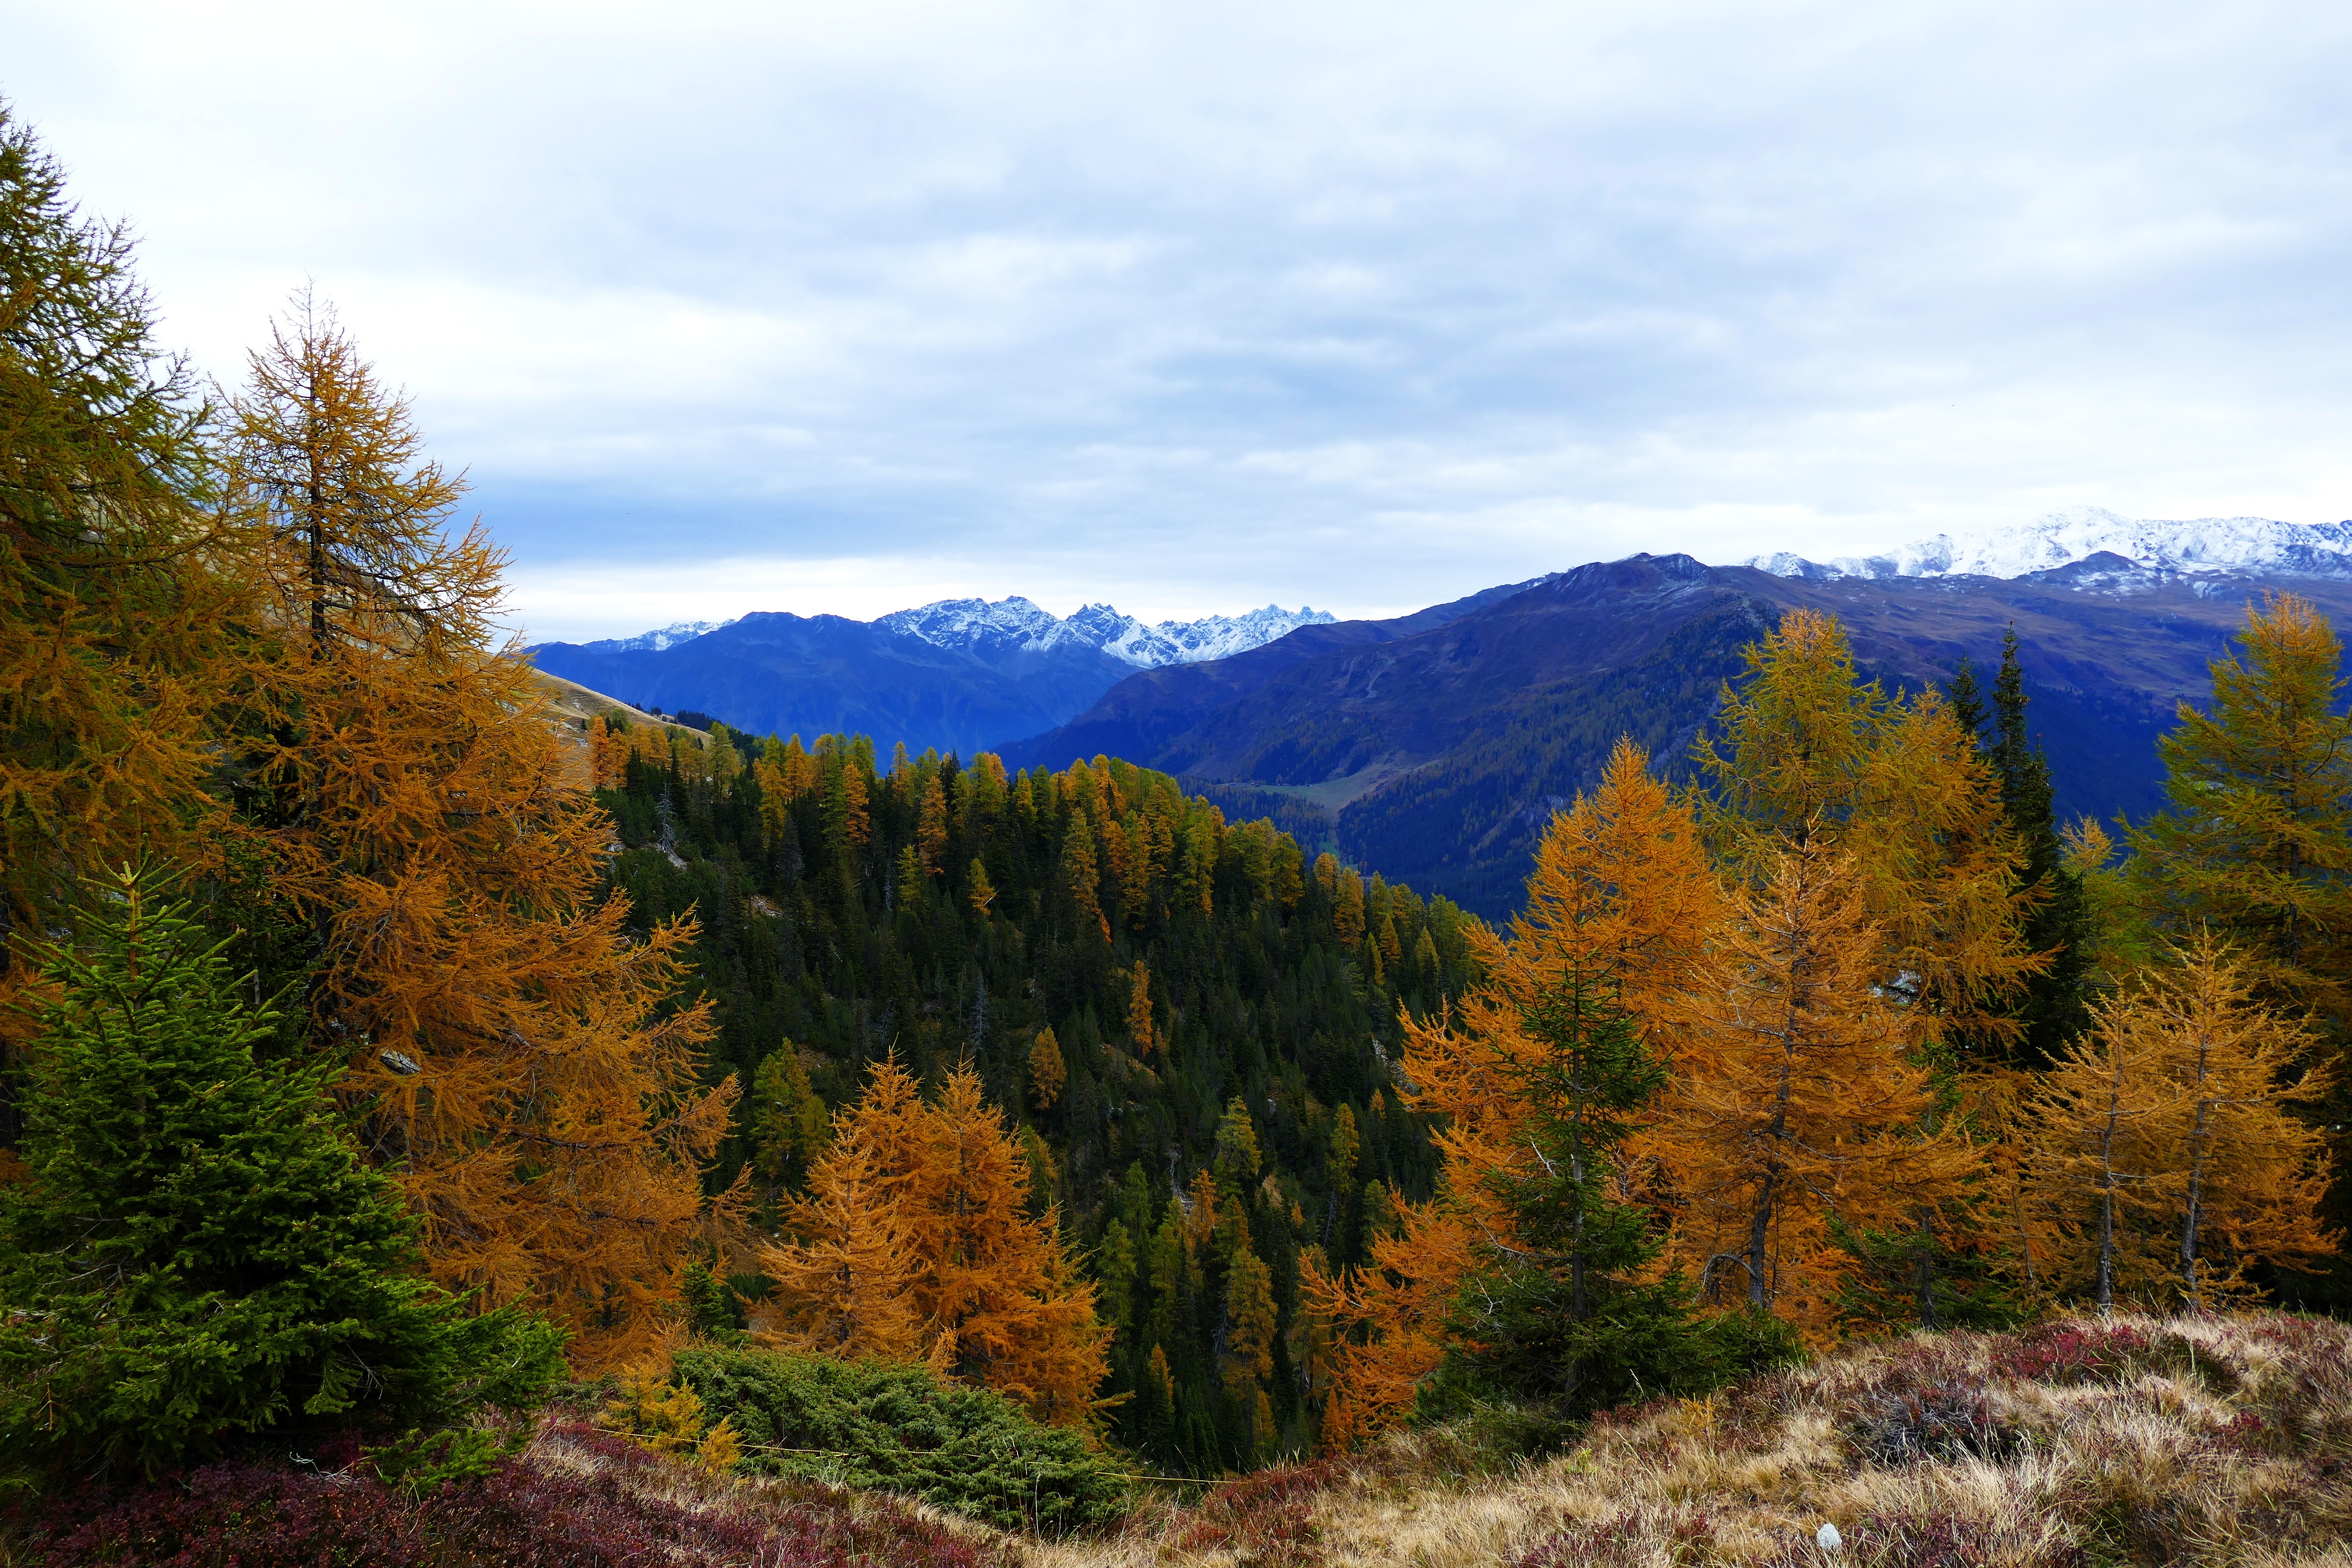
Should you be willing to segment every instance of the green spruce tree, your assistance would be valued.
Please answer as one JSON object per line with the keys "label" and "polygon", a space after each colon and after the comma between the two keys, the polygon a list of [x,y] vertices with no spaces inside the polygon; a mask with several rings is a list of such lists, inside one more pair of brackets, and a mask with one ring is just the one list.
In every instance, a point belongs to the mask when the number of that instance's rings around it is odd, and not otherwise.
{"label": "green spruce tree", "polygon": [[2023,1030],[2012,1049],[2019,1066],[2042,1069],[2088,1025],[2088,984],[2095,946],[2091,910],[2081,876],[2067,867],[2053,808],[2053,791],[2047,759],[2027,728],[2027,703],[2014,626],[2007,628],[1992,700],[1992,737],[1986,753],[1999,780],[2003,810],[2025,854],[2021,881],[2037,898],[2025,918],[2022,944],[2030,951],[2052,954],[2047,968],[2027,979],[2017,1000],[2015,1016]]}
{"label": "green spruce tree", "polygon": [[1617,1196],[1620,1152],[1668,1079],[1665,1065],[1600,983],[1571,972],[1522,1012],[1520,1028],[1543,1049],[1532,1061],[1512,1068],[1534,1112],[1528,1131],[1535,1161],[1526,1173],[1498,1171],[1490,1178],[1495,1194],[1512,1212],[1517,1246],[1489,1247],[1486,1267],[1466,1282],[1456,1301],[1449,1368],[1429,1397],[1439,1405],[1464,1394],[1525,1402],[1564,1422],[1627,1401],[1709,1388],[1783,1348],[1753,1343],[1757,1330],[1744,1316],[1702,1321],[1692,1313],[1692,1292],[1679,1274],[1651,1282],[1638,1278],[1663,1247],[1651,1211]]}
{"label": "green spruce tree", "polygon": [[513,1308],[478,1316],[422,1276],[413,1222],[390,1179],[364,1166],[326,1093],[340,1068],[330,1060],[289,1068],[257,1062],[252,1046],[270,1034],[273,1014],[243,1002],[220,949],[163,890],[165,877],[152,866],[92,880],[85,942],[46,955],[54,997],[41,1011],[25,1095],[29,1182],[0,1194],[0,1463],[27,1470],[135,1470],[148,1477],[264,1440],[281,1446],[346,1427],[388,1435],[457,1421],[479,1405],[523,1406],[561,1370],[561,1331]]}

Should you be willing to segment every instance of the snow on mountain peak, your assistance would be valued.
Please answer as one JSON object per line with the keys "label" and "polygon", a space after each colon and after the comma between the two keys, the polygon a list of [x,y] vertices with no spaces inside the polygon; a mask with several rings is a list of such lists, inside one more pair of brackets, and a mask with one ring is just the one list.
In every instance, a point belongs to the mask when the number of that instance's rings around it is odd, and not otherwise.
{"label": "snow on mountain peak", "polygon": [[1335,616],[1303,605],[1296,612],[1273,605],[1237,616],[1212,616],[1190,622],[1165,621],[1150,626],[1107,604],[1087,604],[1065,620],[1016,595],[993,603],[982,599],[945,600],[878,617],[877,626],[948,648],[988,644],[1001,650],[1014,647],[1043,650],[1066,641],[1083,642],[1139,668],[1215,659],[1262,646],[1302,626],[1331,623]]}
{"label": "snow on mountain peak", "polygon": [[733,624],[733,618],[720,621],[689,621],[677,623],[625,638],[600,640],[583,645],[587,650],[601,653],[644,651],[659,652]]}
{"label": "snow on mountain peak", "polygon": [[2123,558],[2151,573],[2189,574],[2255,572],[2326,576],[2352,576],[2352,521],[2308,525],[2252,517],[2177,520],[2131,519],[2100,508],[2079,506],[2053,512],[2030,524],[1935,535],[1882,554],[1811,562],[1787,552],[1756,556],[1736,563],[1779,575],[1812,578],[1977,575],[2010,579],[2065,566],[2104,552]]}

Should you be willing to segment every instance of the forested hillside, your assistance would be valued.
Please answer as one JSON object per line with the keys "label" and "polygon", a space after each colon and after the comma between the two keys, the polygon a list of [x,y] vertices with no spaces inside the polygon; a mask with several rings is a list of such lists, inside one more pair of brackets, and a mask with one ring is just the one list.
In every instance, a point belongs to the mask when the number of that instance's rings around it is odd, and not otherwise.
{"label": "forested hillside", "polygon": [[1112,1415],[1118,1434],[1181,1473],[1208,1473],[1312,1440],[1298,1361],[1300,1258],[1339,1268],[1360,1261],[1397,1193],[1425,1198],[1435,1166],[1423,1119],[1402,1105],[1391,1067],[1402,1039],[1399,1011],[1426,1017],[1474,980],[1461,911],[1315,857],[1263,821],[1235,825],[1162,776],[1116,761],[1008,775],[993,755],[878,759],[862,739],[761,741],[720,729],[710,751],[640,725],[602,740],[604,791],[626,847],[613,868],[639,920],[698,919],[697,989],[716,1002],[712,1073],[734,1070],[751,1089],[711,1184],[748,1167],[766,1201],[805,1174],[824,1123],[798,1109],[812,1091],[835,1107],[854,1099],[871,1066],[891,1056],[923,1081],[971,1062],[992,1101],[1019,1117],[1037,1205],[1060,1204],[1066,1229],[1093,1258],[1104,1320],[1117,1330],[1107,1394],[1133,1394]]}

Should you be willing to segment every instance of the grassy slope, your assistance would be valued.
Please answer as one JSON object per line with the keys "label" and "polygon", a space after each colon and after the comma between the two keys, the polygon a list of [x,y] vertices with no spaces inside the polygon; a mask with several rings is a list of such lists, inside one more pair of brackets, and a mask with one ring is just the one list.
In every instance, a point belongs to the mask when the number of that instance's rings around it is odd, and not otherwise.
{"label": "grassy slope", "polygon": [[2352,1496],[2352,1332],[2339,1323],[2266,1315],[2056,1323],[2022,1335],[1929,1335],[1846,1350],[1803,1369],[1762,1379],[1704,1402],[1674,1402],[1606,1417],[1570,1456],[1479,1476],[1473,1449],[1445,1434],[1407,1436],[1358,1460],[1254,1476],[1201,1508],[1136,1520],[1121,1538],[1029,1548],[1038,1568],[1144,1568],[1148,1563],[1365,1565],[1773,1563],[1819,1563],[1818,1526],[1834,1521],[1845,1539],[1839,1563],[1909,1568],[1987,1568],[2006,1564],[2343,1563]]}
{"label": "grassy slope", "polygon": [[[884,1563],[971,1568],[1317,1568],[1825,1563],[1815,1531],[1834,1521],[1846,1542],[1835,1562],[1862,1568],[2091,1568],[2126,1564],[2352,1565],[2352,1326],[2268,1314],[2054,1322],[2021,1334],[1922,1336],[1849,1349],[1701,1401],[1665,1402],[1602,1417],[1573,1452],[1538,1464],[1496,1464],[1471,1431],[1401,1435],[1366,1455],[1255,1473],[1186,1505],[1150,1501],[1118,1528],[1055,1541],[993,1531],[894,1498],[797,1483],[714,1478],[569,1420],[553,1420],[506,1479],[409,1505],[369,1483],[225,1467],[212,1491],[243,1487],[246,1501],[227,1510],[173,1487],[131,1514],[175,1516],[179,1529],[115,1536],[112,1552],[42,1552],[17,1530],[0,1528],[0,1565],[96,1562],[405,1564],[455,1568],[523,1561],[591,1568],[630,1563],[804,1564],[812,1568]],[[263,1529],[252,1503],[268,1488],[311,1495],[304,1522]]]}

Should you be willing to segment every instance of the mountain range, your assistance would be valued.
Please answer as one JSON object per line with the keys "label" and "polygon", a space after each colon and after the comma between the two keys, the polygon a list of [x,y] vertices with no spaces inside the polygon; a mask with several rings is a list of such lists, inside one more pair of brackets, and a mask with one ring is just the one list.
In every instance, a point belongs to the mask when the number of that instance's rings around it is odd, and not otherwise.
{"label": "mountain range", "polygon": [[1630,733],[1670,773],[1686,777],[1689,750],[1750,644],[1799,605],[1838,615],[1864,668],[1897,688],[1948,680],[1964,655],[1984,667],[1997,660],[2004,628],[2017,629],[2035,731],[2050,757],[2062,813],[2142,816],[2160,804],[2156,738],[2175,722],[2178,703],[2210,692],[2209,660],[2225,650],[2248,602],[2282,586],[2307,595],[2339,626],[2352,616],[2352,523],[2311,527],[2249,519],[2151,521],[2075,511],[2004,533],[1941,538],[1862,561],[1817,563],[1785,555],[1722,567],[1670,553],[1583,566],[1402,620],[1336,622],[1214,663],[1137,673],[1060,730],[1004,748],[1007,763],[1053,763],[1106,752],[1177,774],[1240,816],[1265,815],[1360,864],[1493,916],[1515,908],[1532,846],[1552,811],[1591,784],[1617,736]]}
{"label": "mountain range", "polygon": [[1531,847],[1552,811],[1591,784],[1616,737],[1629,733],[1677,775],[1748,646],[1799,605],[1839,615],[1865,668],[1897,688],[1948,679],[1961,658],[1993,664],[2005,627],[2016,627],[2037,731],[2050,756],[2062,813],[2143,816],[2159,803],[2156,738],[2210,688],[2207,662],[2225,649],[2248,602],[2279,586],[2307,594],[2339,625],[2352,616],[2352,524],[2299,525],[2262,519],[2136,520],[2083,508],[2015,528],[1936,537],[1875,555],[1816,562],[1784,552],[1717,566],[1679,554],[1642,554],[1509,584],[1399,618],[1344,621],[1303,609],[1147,628],[1103,605],[1059,620],[1024,599],[948,601],[866,622],[758,614],[660,645],[680,626],[619,643],[535,649],[541,667],[646,706],[698,710],[758,732],[858,731],[948,751],[997,750],[1015,767],[1109,754],[1178,775],[1236,816],[1264,816],[1361,865],[1492,916],[1515,907]]}
{"label": "mountain range", "polygon": [[966,754],[1066,722],[1129,675],[1182,662],[1216,659],[1260,647],[1297,628],[1331,623],[1329,612],[1267,606],[1244,615],[1147,625],[1104,604],[1088,605],[1064,620],[1021,596],[947,600],[861,622],[838,616],[757,612],[727,622],[686,622],[626,638],[540,645],[529,650],[537,668],[646,708],[706,714],[755,733],[866,733],[887,751],[894,744]]}

